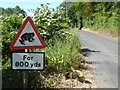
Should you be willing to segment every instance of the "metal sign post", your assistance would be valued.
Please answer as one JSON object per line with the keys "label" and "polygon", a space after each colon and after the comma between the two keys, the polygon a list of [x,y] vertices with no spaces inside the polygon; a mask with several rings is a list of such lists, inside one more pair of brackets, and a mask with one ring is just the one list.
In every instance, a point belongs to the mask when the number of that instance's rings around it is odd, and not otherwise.
{"label": "metal sign post", "polygon": [[[23,88],[27,88],[28,82],[28,72],[23,72]],[[25,53],[26,52],[29,50],[25,49]]]}

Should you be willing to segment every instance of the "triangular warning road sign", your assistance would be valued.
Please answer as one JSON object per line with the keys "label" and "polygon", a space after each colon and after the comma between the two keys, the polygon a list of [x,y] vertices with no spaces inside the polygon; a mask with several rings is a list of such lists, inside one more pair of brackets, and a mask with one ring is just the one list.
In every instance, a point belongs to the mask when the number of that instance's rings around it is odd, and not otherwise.
{"label": "triangular warning road sign", "polygon": [[41,36],[40,35],[33,22],[31,18],[28,16],[23,23],[17,34],[10,45],[10,49],[13,50],[26,49],[41,48],[45,48],[46,46],[43,41]]}

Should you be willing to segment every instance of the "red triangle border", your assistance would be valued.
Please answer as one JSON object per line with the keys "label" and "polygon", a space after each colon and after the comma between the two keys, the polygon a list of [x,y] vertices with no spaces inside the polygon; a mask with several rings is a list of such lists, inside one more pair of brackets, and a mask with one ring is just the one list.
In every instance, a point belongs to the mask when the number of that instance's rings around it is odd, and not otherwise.
{"label": "red triangle border", "polygon": [[[42,38],[39,33],[37,29],[34,24],[34,23],[31,18],[32,17],[28,16],[27,17],[21,26],[17,34],[13,40],[9,47],[11,50],[18,50],[22,49],[20,50],[25,49],[30,49],[41,48],[45,48],[46,46],[42,39]],[[15,43],[19,37],[22,32],[28,21],[29,21],[33,29],[36,34],[42,45],[38,46],[14,46]]]}

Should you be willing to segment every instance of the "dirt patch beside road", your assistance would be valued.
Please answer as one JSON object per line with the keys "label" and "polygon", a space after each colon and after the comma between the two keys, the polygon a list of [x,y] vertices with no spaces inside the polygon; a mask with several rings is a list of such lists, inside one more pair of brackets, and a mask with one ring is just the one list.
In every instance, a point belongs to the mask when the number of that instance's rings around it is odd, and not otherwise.
{"label": "dirt patch beside road", "polygon": [[115,35],[113,35],[113,34],[110,30],[106,29],[103,29],[105,30],[100,29],[96,31],[89,28],[83,28],[82,30],[94,33],[104,35],[111,37],[115,39],[118,39],[119,35],[118,37],[118,33],[117,30]]}
{"label": "dirt patch beside road", "polygon": [[97,84],[95,78],[95,74],[93,73],[93,69],[90,64],[87,64],[85,60],[83,59],[85,62],[82,63],[81,66],[82,71],[85,79],[86,80],[82,82],[77,79],[78,78],[72,79],[74,78],[66,79],[67,78],[63,75],[62,74],[61,78],[59,78],[59,80],[54,83],[53,86],[53,87],[58,88],[97,88]]}

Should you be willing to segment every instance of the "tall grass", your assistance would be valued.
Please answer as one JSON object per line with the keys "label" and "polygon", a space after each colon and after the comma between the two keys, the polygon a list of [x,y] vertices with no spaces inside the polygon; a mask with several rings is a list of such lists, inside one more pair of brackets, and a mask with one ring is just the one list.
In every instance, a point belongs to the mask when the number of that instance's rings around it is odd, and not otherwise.
{"label": "tall grass", "polygon": [[65,38],[66,39],[61,39],[57,38],[56,37],[54,45],[50,44],[48,45],[45,51],[46,55],[46,68],[49,68],[47,69],[51,68],[52,70],[59,71],[59,72],[62,71],[70,70],[71,66],[73,67],[78,61],[79,59],[80,61],[80,54],[79,49],[80,51],[80,45],[78,37],[74,34],[75,35],[70,35]]}
{"label": "tall grass", "polygon": [[[42,72],[33,72],[38,74],[36,74],[36,78],[35,76],[31,81],[33,81],[30,85],[37,87],[35,85],[39,83],[38,87],[55,87],[50,85],[52,85],[52,84],[60,79],[61,75],[66,75],[66,73],[75,73],[75,75],[79,76],[77,77],[82,77],[83,75],[83,73],[79,70],[77,70],[79,65],[80,65],[80,43],[79,39],[75,34],[74,32],[63,30],[65,32],[58,32],[62,34],[57,35],[53,36],[55,37],[47,43],[46,42],[47,46],[44,50],[39,49],[39,51],[37,48],[36,52],[42,51],[45,52],[45,70]],[[33,75],[32,73],[31,75]]]}

